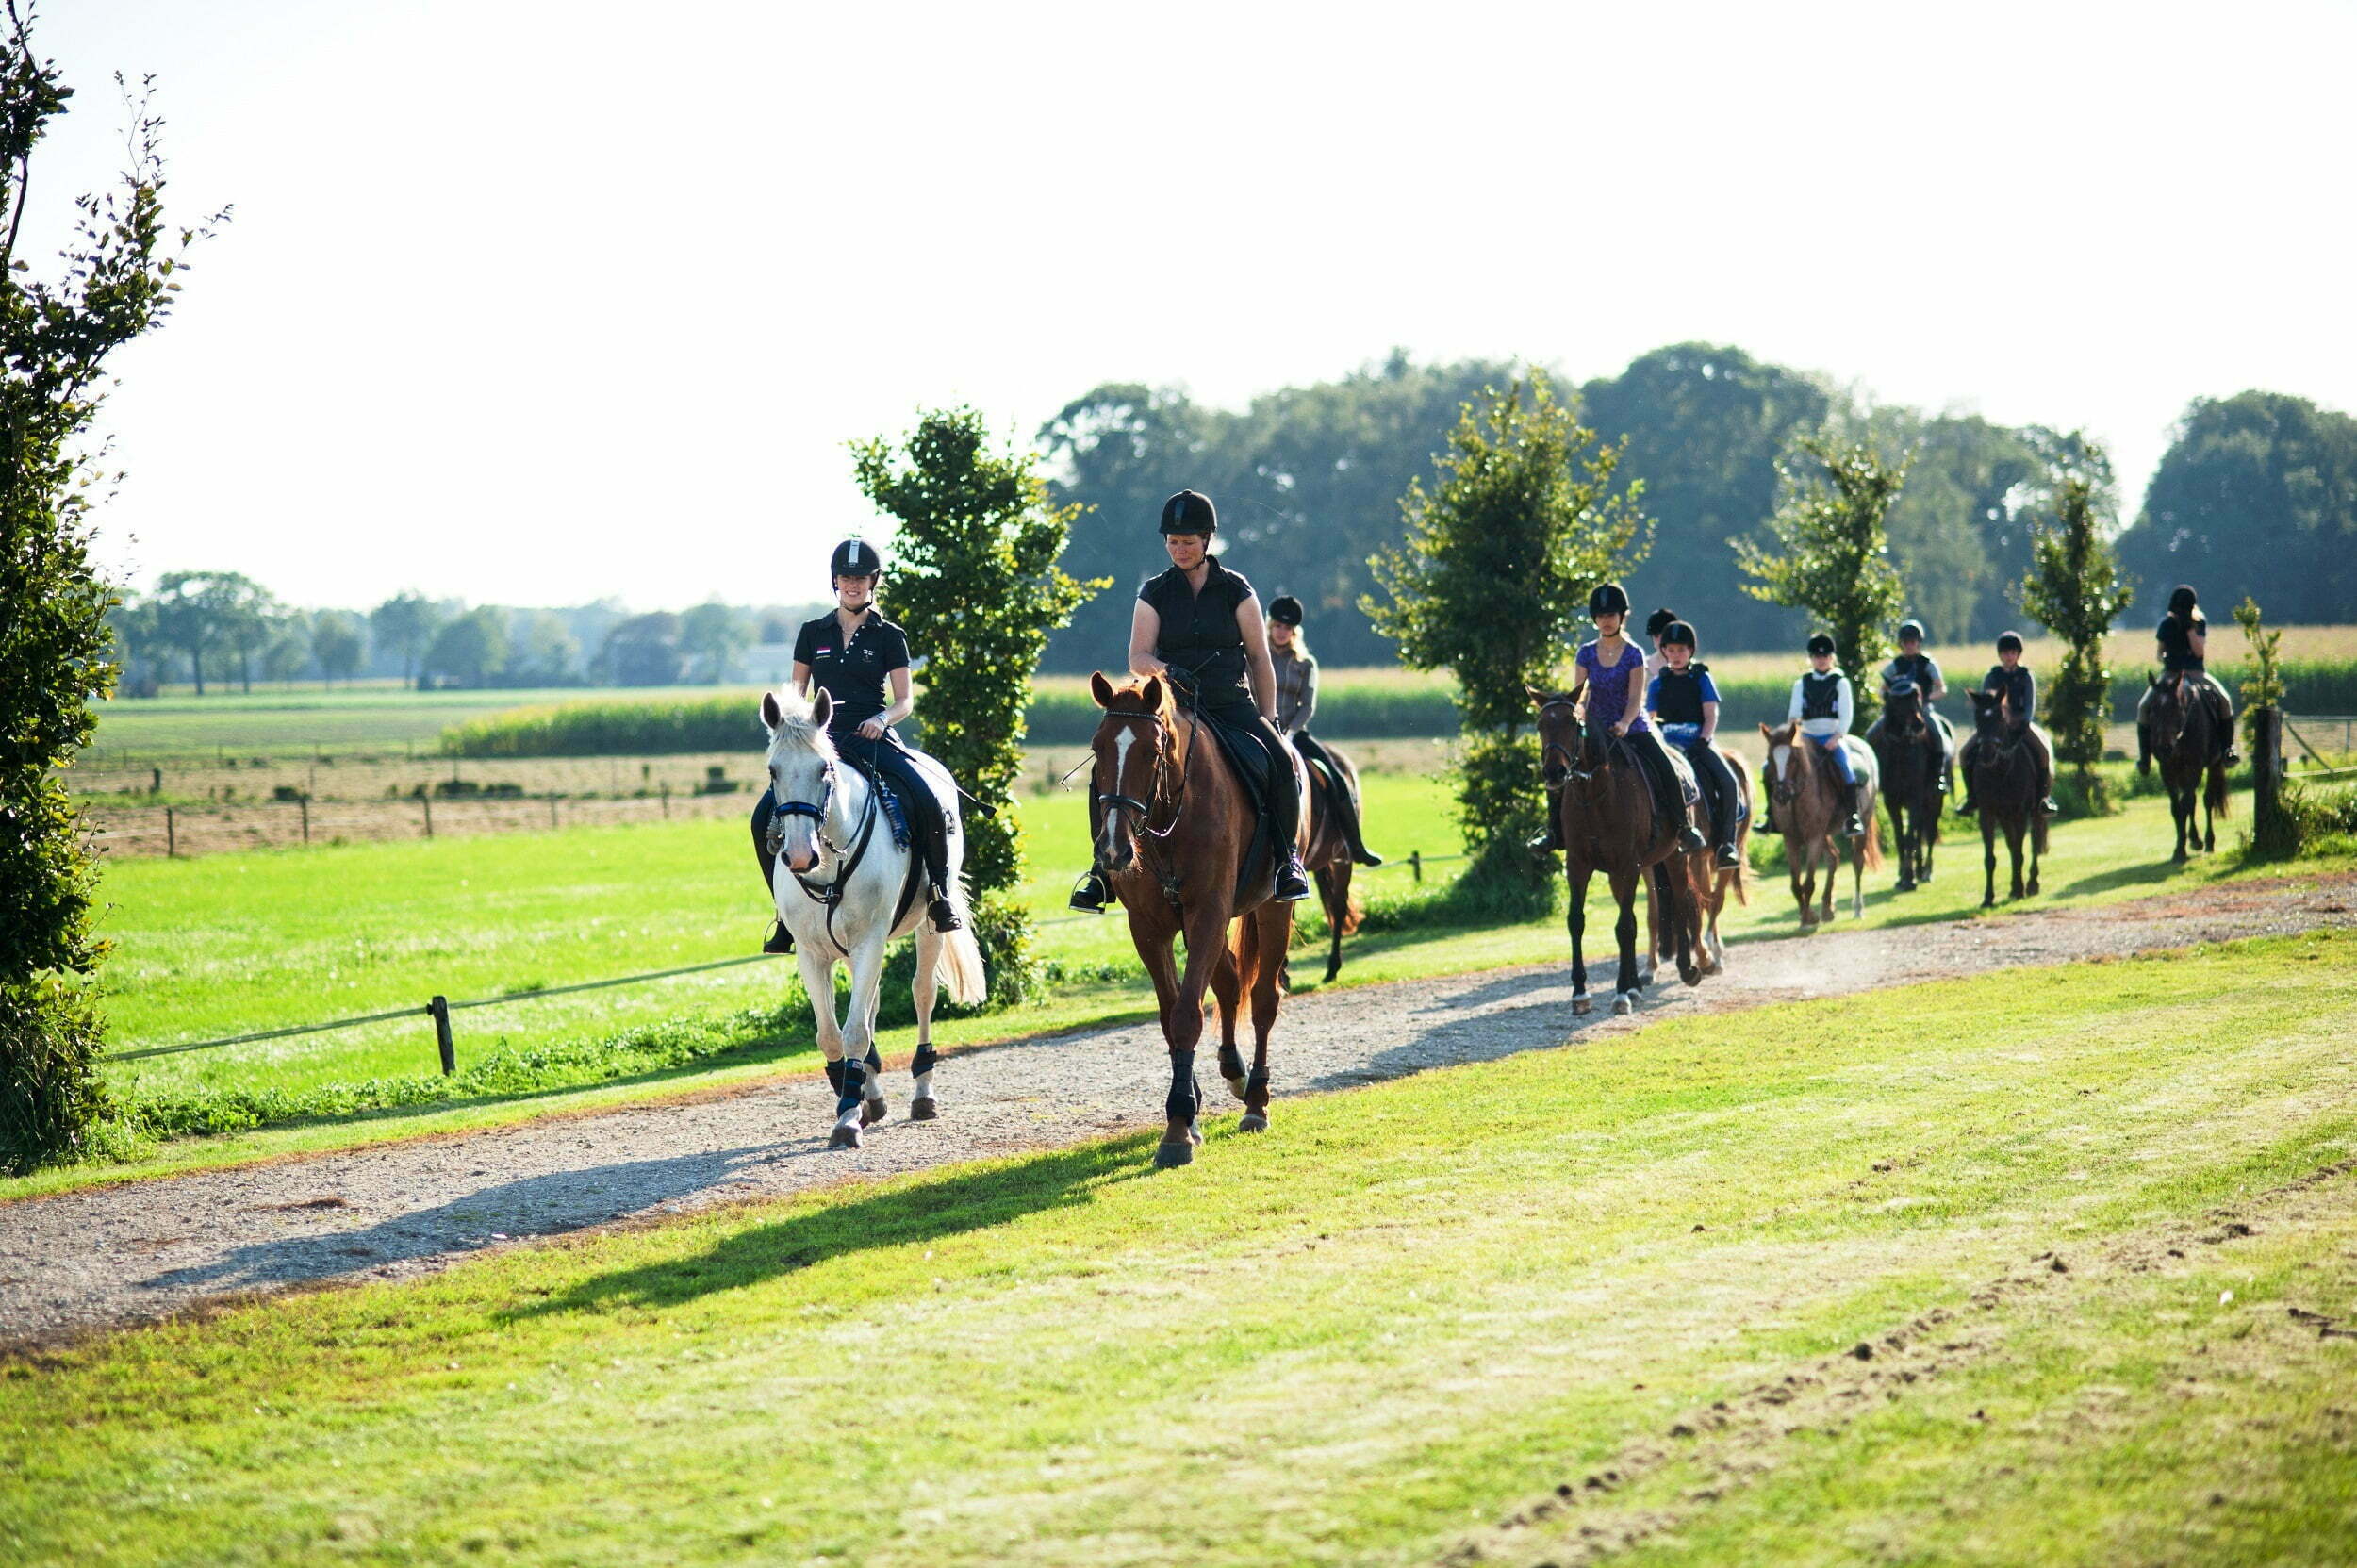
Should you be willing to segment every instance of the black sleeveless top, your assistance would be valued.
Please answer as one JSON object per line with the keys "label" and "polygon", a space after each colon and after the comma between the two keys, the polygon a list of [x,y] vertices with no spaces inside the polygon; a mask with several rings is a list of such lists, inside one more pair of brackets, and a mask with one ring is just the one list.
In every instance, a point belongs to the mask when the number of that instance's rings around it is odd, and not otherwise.
{"label": "black sleeveless top", "polygon": [[1689,724],[1700,726],[1705,720],[1702,683],[1698,677],[1708,670],[1706,664],[1693,660],[1683,673],[1664,666],[1656,675],[1653,706],[1656,717],[1664,724]]}
{"label": "black sleeveless top", "polygon": [[1812,670],[1803,675],[1803,720],[1838,718],[1839,715],[1839,690],[1841,675],[1838,669],[1821,675]]}
{"label": "black sleeveless top", "polygon": [[1207,557],[1205,579],[1199,593],[1192,588],[1184,572],[1173,567],[1146,581],[1137,598],[1156,609],[1159,620],[1155,655],[1177,670],[1192,675],[1203,698],[1244,691],[1245,653],[1237,610],[1254,592],[1247,579],[1223,567],[1216,557]]}
{"label": "black sleeveless top", "polygon": [[2206,621],[2197,608],[2189,621],[2171,614],[2161,622],[2156,633],[2156,638],[2162,650],[2164,670],[2169,672],[2205,672],[2203,656],[2193,652],[2190,634],[2199,629],[2206,638]]}
{"label": "black sleeveless top", "polygon": [[872,608],[847,644],[833,611],[803,623],[796,640],[794,659],[811,668],[814,687],[827,691],[834,705],[828,729],[839,737],[854,731],[858,725],[887,708],[886,679],[891,671],[911,666],[909,647],[904,631]]}
{"label": "black sleeveless top", "polygon": [[2035,677],[2026,666],[2018,666],[2009,671],[2001,664],[1991,668],[1984,681],[1983,690],[2002,695],[2010,708],[2010,717],[2018,722],[2035,719],[2036,711]]}

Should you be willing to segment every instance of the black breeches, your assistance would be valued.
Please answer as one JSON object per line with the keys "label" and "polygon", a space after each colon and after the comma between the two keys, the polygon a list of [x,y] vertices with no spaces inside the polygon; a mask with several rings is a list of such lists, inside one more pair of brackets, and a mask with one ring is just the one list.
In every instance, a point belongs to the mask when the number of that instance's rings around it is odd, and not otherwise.
{"label": "black breeches", "polygon": [[1313,788],[1320,767],[1327,781],[1327,795],[1346,845],[1355,856],[1365,851],[1360,820],[1360,805],[1352,783],[1326,748],[1307,731],[1297,731],[1291,737],[1294,749],[1314,767],[1310,772]]}
{"label": "black breeches", "polygon": [[871,741],[855,734],[834,737],[840,754],[890,780],[906,817],[911,838],[933,888],[948,892],[947,844],[947,819],[932,785],[917,769],[905,751],[890,739]]}
{"label": "black breeches", "polygon": [[1740,789],[1731,768],[1713,745],[1698,740],[1684,751],[1694,770],[1710,813],[1715,844],[1734,843]]}
{"label": "black breeches", "polygon": [[1686,823],[1686,807],[1683,791],[1668,750],[1658,734],[1649,728],[1643,731],[1633,731],[1624,737],[1646,775],[1652,789],[1656,811],[1675,827]]}
{"label": "black breeches", "polygon": [[1214,706],[1207,700],[1200,710],[1202,717],[1218,725],[1230,738],[1248,738],[1261,749],[1265,768],[1260,781],[1246,781],[1247,791],[1260,795],[1259,803],[1268,818],[1272,846],[1280,860],[1294,844],[1303,805],[1295,781],[1293,746],[1247,699],[1240,702],[1227,701]]}

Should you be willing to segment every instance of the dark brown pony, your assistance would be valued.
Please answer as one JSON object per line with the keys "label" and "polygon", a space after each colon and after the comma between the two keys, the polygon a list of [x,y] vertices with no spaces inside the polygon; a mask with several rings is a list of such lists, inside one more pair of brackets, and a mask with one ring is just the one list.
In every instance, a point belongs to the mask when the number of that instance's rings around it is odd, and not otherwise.
{"label": "dark brown pony", "polygon": [[[2155,693],[2149,716],[2149,734],[2169,798],[2176,833],[2175,861],[2184,862],[2188,856],[2189,841],[2206,852],[2215,850],[2214,819],[2230,813],[2227,773],[2219,753],[2216,711],[2180,672],[2162,677],[2148,677]],[[2204,814],[2201,833],[2192,832],[2197,803]]]}
{"label": "dark brown pony", "polygon": [[1885,692],[1884,713],[1868,733],[1880,770],[1880,795],[1890,815],[1899,863],[1896,889],[1903,893],[1933,879],[1934,848],[1938,844],[1943,799],[1940,772],[1941,744],[1932,726],[1942,721],[1925,709],[1920,689]]}
{"label": "dark brown pony", "polygon": [[[1207,983],[1219,1002],[1222,1028],[1221,1072],[1246,1109],[1238,1131],[1254,1133],[1267,1129],[1270,1091],[1267,1042],[1280,1005],[1280,973],[1292,930],[1293,905],[1273,900],[1274,857],[1263,854],[1250,887],[1239,892],[1238,879],[1259,821],[1249,795],[1201,720],[1178,710],[1168,684],[1157,676],[1116,688],[1100,672],[1093,676],[1091,691],[1104,714],[1094,737],[1092,816],[1097,859],[1128,916],[1133,943],[1155,985],[1172,1070],[1164,1133],[1154,1159],[1162,1167],[1189,1164],[1198,1143],[1201,1093],[1194,1072]],[[1240,999],[1250,992],[1256,1053],[1247,1076],[1235,1037]],[[1183,935],[1187,949],[1182,972],[1174,960],[1173,942]]]}
{"label": "dark brown pony", "polygon": [[1331,790],[1358,790],[1355,766],[1340,748],[1322,742],[1324,750],[1335,766],[1335,777],[1324,778],[1316,766],[1307,766],[1310,787],[1305,814],[1309,823],[1308,846],[1304,852],[1304,865],[1315,881],[1330,933],[1329,959],[1324,980],[1333,982],[1342,967],[1342,938],[1358,931],[1364,911],[1351,889],[1356,862],[1332,805]]}
{"label": "dark brown pony", "polygon": [[2037,809],[2041,797],[2038,763],[2023,725],[2016,725],[2005,717],[2002,695],[1977,690],[1969,693],[1974,707],[1977,741],[1970,786],[1977,807],[1985,851],[1985,908],[1994,907],[1995,838],[2001,828],[2005,836],[2012,864],[2010,898],[2024,897],[2022,849],[2025,836],[2031,847],[2026,891],[2032,897],[2039,892],[2039,858],[2047,850],[2047,821]]}
{"label": "dark brown pony", "polygon": [[1584,954],[1585,900],[1591,877],[1604,870],[1620,911],[1615,929],[1620,959],[1613,1013],[1629,1014],[1640,990],[1634,900],[1639,881],[1650,878],[1649,895],[1659,902],[1674,933],[1674,956],[1681,980],[1691,986],[1702,978],[1693,955],[1689,889],[1682,867],[1673,867],[1679,824],[1658,814],[1640,765],[1623,741],[1597,726],[1585,724],[1569,695],[1534,692],[1545,780],[1554,790],[1570,892],[1568,921],[1573,954],[1574,1014],[1591,1011]]}
{"label": "dark brown pony", "polygon": [[[1838,872],[1844,855],[1834,829],[1846,814],[1847,801],[1838,774],[1813,740],[1802,735],[1795,720],[1773,729],[1759,726],[1769,750],[1768,767],[1773,802],[1774,825],[1784,837],[1790,880],[1805,934],[1832,920]],[[1862,880],[1865,868],[1880,868],[1879,818],[1874,804],[1879,786],[1878,765],[1871,748],[1846,735],[1853,764],[1868,781],[1860,812],[1866,835],[1858,842],[1854,867],[1854,918],[1864,916]],[[1816,874],[1821,864],[1826,871],[1821,913],[1815,899]]]}

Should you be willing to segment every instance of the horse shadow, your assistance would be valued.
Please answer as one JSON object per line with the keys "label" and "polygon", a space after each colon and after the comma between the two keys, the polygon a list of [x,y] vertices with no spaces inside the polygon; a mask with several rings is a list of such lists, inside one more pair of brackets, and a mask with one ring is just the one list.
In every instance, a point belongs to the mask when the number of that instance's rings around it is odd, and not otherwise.
{"label": "horse shadow", "polygon": [[777,1156],[775,1147],[749,1147],[549,1173],[480,1189],[431,1208],[407,1211],[369,1226],[283,1237],[235,1247],[201,1264],[169,1270],[140,1282],[153,1289],[222,1291],[351,1276],[394,1264],[437,1258],[502,1239],[566,1232],[701,1195],[735,1180],[750,1164]]}
{"label": "horse shadow", "polygon": [[[1612,1019],[1607,991],[1591,1015],[1577,1015],[1572,1013],[1568,967],[1555,971],[1505,976],[1417,1009],[1410,1016],[1432,1016],[1440,1020],[1410,1040],[1380,1051],[1360,1064],[1329,1070],[1305,1085],[1308,1091],[1318,1092],[1361,1086],[1443,1066],[1501,1060],[1518,1054],[1558,1048],[1588,1027]],[[1519,998],[1519,1004],[1466,1015],[1468,1010]]]}
{"label": "horse shadow", "polygon": [[859,1253],[931,1243],[1050,1211],[1084,1207],[1115,1184],[1153,1176],[1139,1157],[1157,1134],[1137,1134],[1035,1154],[1005,1164],[929,1176],[846,1200],[839,1199],[733,1231],[693,1256],[651,1263],[593,1276],[543,1299],[505,1311],[501,1320],[511,1322],[571,1313],[602,1313],[619,1307],[657,1310],[684,1305],[708,1295],[750,1286]]}

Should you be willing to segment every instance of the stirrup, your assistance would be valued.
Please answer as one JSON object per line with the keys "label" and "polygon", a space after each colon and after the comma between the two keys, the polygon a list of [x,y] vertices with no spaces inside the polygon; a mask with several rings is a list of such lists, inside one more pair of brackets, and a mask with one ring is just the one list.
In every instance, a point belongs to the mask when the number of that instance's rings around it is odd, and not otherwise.
{"label": "stirrup", "polygon": [[1680,851],[1689,853],[1708,849],[1710,844],[1698,830],[1689,823],[1684,825],[1679,835],[1678,848]]}
{"label": "stirrup", "polygon": [[1308,900],[1310,889],[1297,851],[1289,853],[1279,866],[1275,877],[1272,897],[1275,901],[1293,902]]}
{"label": "stirrup", "polygon": [[948,898],[937,895],[929,903],[928,916],[935,933],[946,933],[962,928],[964,923]]}
{"label": "stirrup", "polygon": [[1853,810],[1848,816],[1840,835],[1849,838],[1862,838],[1866,834],[1861,815]]}
{"label": "stirrup", "polygon": [[1743,864],[1741,853],[1735,844],[1730,842],[1718,845],[1715,850],[1715,868],[1729,870],[1742,869]]}
{"label": "stirrup", "polygon": [[796,951],[792,934],[781,917],[775,921],[772,930],[763,944],[762,952],[767,955],[790,955]]}
{"label": "stirrup", "polygon": [[1079,912],[1103,915],[1110,897],[1110,891],[1100,872],[1093,868],[1081,876],[1076,884],[1068,900],[1068,907]]}

